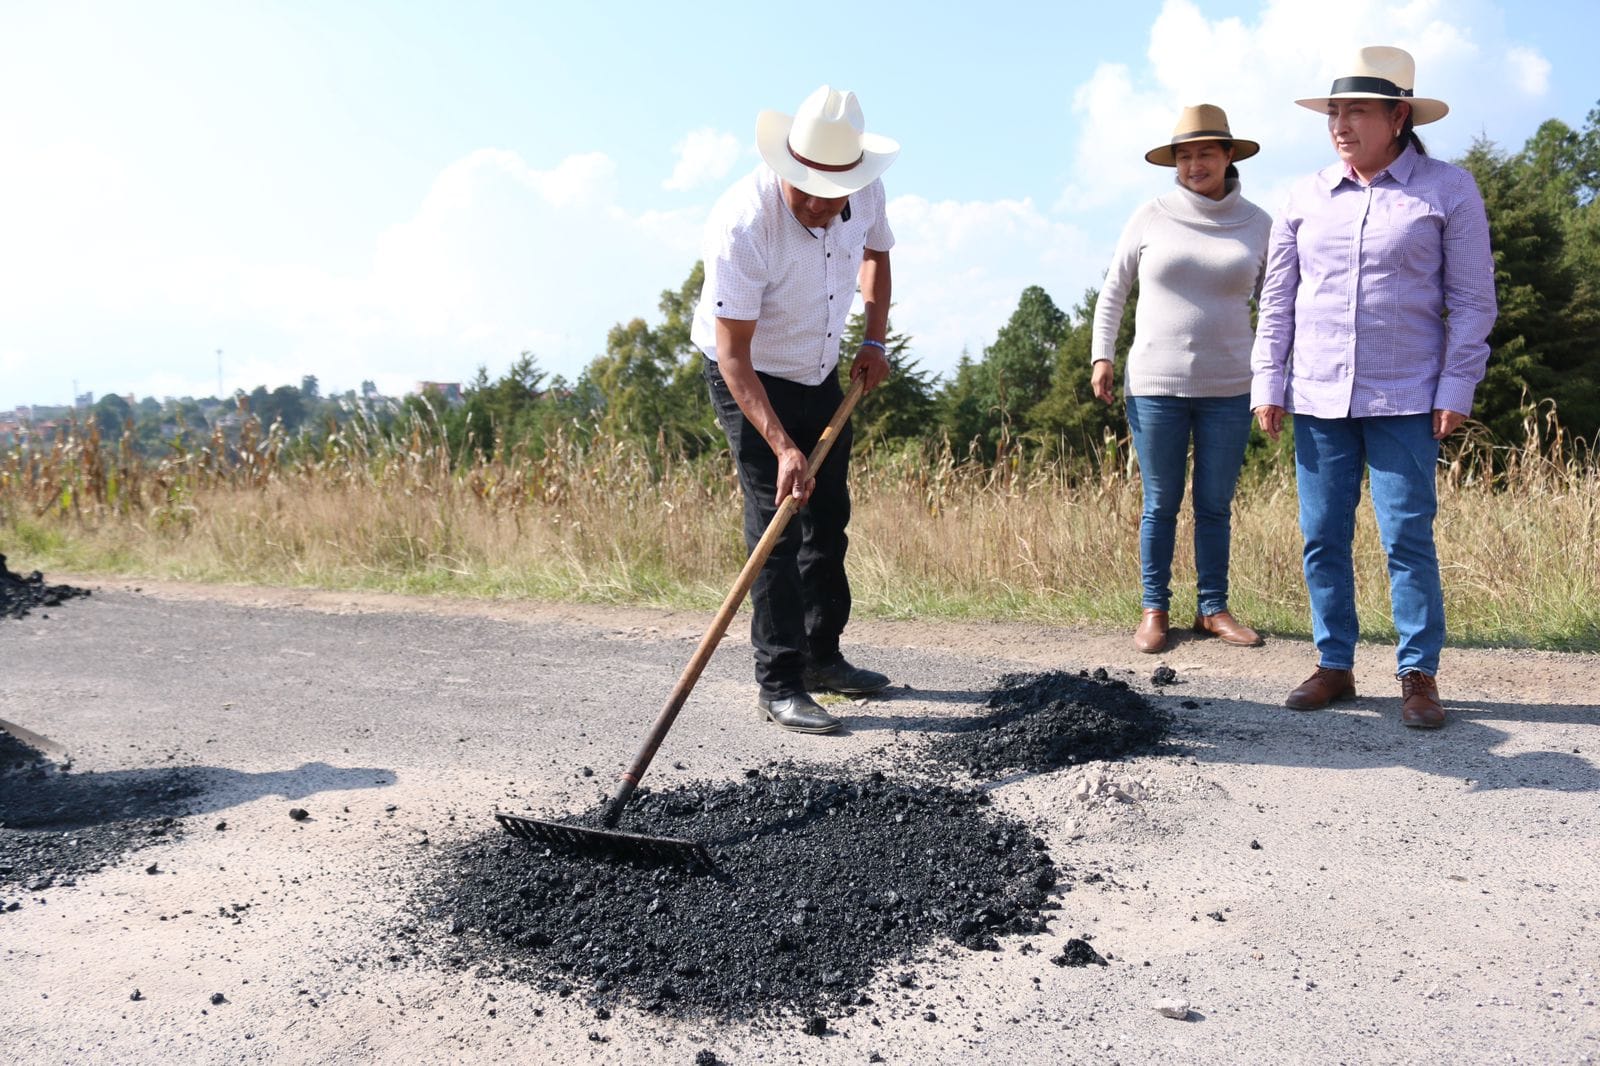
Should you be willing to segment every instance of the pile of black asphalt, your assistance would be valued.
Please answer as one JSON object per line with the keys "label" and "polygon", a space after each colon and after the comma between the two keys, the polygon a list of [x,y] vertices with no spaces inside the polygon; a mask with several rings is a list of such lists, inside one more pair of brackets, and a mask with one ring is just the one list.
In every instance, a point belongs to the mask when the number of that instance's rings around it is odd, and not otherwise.
{"label": "pile of black asphalt", "polygon": [[1171,716],[1121,680],[1110,677],[1104,669],[1074,674],[1058,671],[1005,675],[985,705],[991,713],[960,723],[930,743],[928,754],[934,767],[961,768],[973,778],[993,779],[1010,772],[1043,772],[1096,760],[1114,760],[1152,752],[1165,740],[1171,725]]}
{"label": "pile of black asphalt", "polygon": [[[499,833],[471,839],[446,856],[429,891],[425,926],[403,930],[415,944],[445,938],[448,959],[463,967],[498,961],[507,975],[565,995],[580,993],[602,1004],[625,999],[648,1011],[729,1017],[798,1013],[811,1021],[870,1004],[862,990],[880,969],[905,964],[938,943],[978,951],[1000,949],[999,937],[1042,933],[1060,873],[1041,840],[1023,825],[994,811],[981,790],[897,783],[878,771],[847,781],[787,766],[748,771],[738,784],[700,784],[636,795],[621,828],[704,842],[716,859],[712,869],[630,862],[543,848]],[[909,972],[896,976],[898,986],[912,987],[917,979]]]}
{"label": "pile of black asphalt", "polygon": [[11,572],[6,565],[6,557],[0,553],[0,618],[21,619],[34,609],[60,606],[73,598],[90,596],[91,590],[64,584],[52,585],[46,583],[42,573],[37,570],[26,576]]}
{"label": "pile of black asphalt", "polygon": [[[1128,686],[1100,671],[1008,675],[993,692],[981,717],[947,724],[904,778],[785,764],[747,771],[738,783],[695,783],[659,792],[640,789],[619,829],[703,842],[716,858],[712,869],[638,862],[535,844],[495,832],[470,839],[440,854],[420,900],[421,921],[406,921],[397,928],[393,961],[424,954],[461,968],[493,967],[500,974],[566,996],[581,995],[601,1012],[622,1001],[652,1012],[738,1018],[800,1016],[811,1032],[826,1028],[826,1018],[872,1006],[866,987],[888,974],[898,987],[915,987],[914,961],[946,952],[1003,950],[1001,940],[1041,935],[1073,878],[1028,826],[993,809],[986,780],[1150,752],[1166,738],[1170,717]],[[1057,955],[1060,966],[1102,961],[1091,951]],[[565,820],[597,826],[599,808]]]}
{"label": "pile of black asphalt", "polygon": [[174,769],[79,774],[58,768],[48,757],[6,733],[0,731],[0,915],[20,909],[24,896],[76,884],[77,878],[123,861],[130,853],[175,839],[182,831],[181,817],[200,788],[187,771]]}

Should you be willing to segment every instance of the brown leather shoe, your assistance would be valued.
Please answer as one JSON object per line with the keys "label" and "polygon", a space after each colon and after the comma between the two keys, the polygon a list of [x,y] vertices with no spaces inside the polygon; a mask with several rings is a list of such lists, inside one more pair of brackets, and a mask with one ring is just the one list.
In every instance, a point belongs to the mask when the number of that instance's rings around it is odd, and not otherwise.
{"label": "brown leather shoe", "polygon": [[1435,678],[1416,669],[1400,675],[1403,702],[1401,717],[1403,724],[1411,728],[1434,729],[1442,727],[1446,720],[1446,712],[1438,696]]}
{"label": "brown leather shoe", "polygon": [[1357,694],[1354,682],[1353,671],[1328,668],[1319,666],[1310,678],[1290,693],[1284,702],[1286,707],[1298,710],[1315,710],[1324,708],[1337,700],[1355,698]]}
{"label": "brown leather shoe", "polygon": [[1167,643],[1169,628],[1169,613],[1164,610],[1145,608],[1133,639],[1135,647],[1141,652],[1153,654],[1164,650]]}
{"label": "brown leather shoe", "polygon": [[1224,610],[1208,615],[1196,614],[1193,628],[1196,633],[1215,635],[1227,643],[1240,646],[1260,646],[1264,641],[1254,629],[1238,622],[1228,611]]}

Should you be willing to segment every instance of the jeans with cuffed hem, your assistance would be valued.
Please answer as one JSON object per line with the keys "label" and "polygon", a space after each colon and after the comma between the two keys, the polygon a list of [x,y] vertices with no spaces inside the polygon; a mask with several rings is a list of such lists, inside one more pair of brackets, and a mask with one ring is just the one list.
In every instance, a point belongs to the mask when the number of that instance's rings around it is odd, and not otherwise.
{"label": "jeans with cuffed hem", "polygon": [[1417,670],[1435,676],[1446,633],[1442,587],[1433,529],[1437,506],[1435,470],[1440,444],[1433,437],[1432,414],[1325,419],[1300,414],[1293,417],[1300,523],[1304,541],[1304,569],[1312,613],[1313,635],[1322,667],[1353,669],[1359,627],[1356,608],[1353,545],[1357,507],[1364,473],[1368,476],[1371,500],[1388,566],[1393,621],[1398,635],[1397,674]]}
{"label": "jeans with cuffed hem", "polygon": [[[755,676],[763,697],[780,700],[805,691],[802,678],[806,662],[828,663],[840,657],[840,638],[849,618],[852,601],[845,567],[851,506],[847,478],[853,434],[847,421],[818,472],[812,496],[789,522],[752,587],[751,641],[755,652]],[[744,537],[749,551],[754,550],[777,511],[777,456],[740,409],[714,360],[705,359],[703,370],[717,419],[727,437],[743,493]],[[835,375],[815,387],[757,373],[776,414],[795,445],[809,455],[844,397]]]}
{"label": "jeans with cuffed hem", "polygon": [[1127,417],[1140,465],[1143,495],[1140,541],[1143,608],[1170,610],[1170,577],[1176,538],[1177,516],[1183,500],[1192,439],[1194,468],[1192,496],[1198,610],[1207,615],[1228,609],[1231,507],[1252,423],[1248,395],[1225,397],[1126,396]]}

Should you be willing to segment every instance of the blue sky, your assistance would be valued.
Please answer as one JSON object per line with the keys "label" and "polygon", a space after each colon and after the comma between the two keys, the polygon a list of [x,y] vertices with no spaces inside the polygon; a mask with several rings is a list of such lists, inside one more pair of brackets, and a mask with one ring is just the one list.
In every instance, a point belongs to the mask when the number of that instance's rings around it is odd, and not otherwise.
{"label": "blue sky", "polygon": [[1172,172],[1143,163],[1142,152],[1167,139],[1180,105],[1206,100],[1226,107],[1236,134],[1262,142],[1263,153],[1243,166],[1246,195],[1272,211],[1290,180],[1331,158],[1321,120],[1291,100],[1320,92],[1359,44],[1400,44],[1418,57],[1418,93],[1448,100],[1452,115],[1423,131],[1434,155],[1455,156],[1480,134],[1515,149],[1548,117],[1579,126],[1600,97],[1591,51],[1600,34],[1600,4],[1424,0],[1326,4],[1124,0],[1121,4],[877,3],[831,15],[785,4],[361,3],[0,2],[0,406],[66,402],[73,390],[161,396],[216,393],[219,348],[225,389],[298,383],[304,373],[339,391],[369,379],[396,393],[418,380],[466,380],[482,364],[495,376],[527,349],[547,372],[574,377],[603,347],[608,327],[638,315],[654,322],[659,291],[679,286],[696,257],[701,222],[723,187],[755,165],[753,119],[763,107],[789,111],[821,83],[858,91],[871,129],[902,141],[902,155],[885,177],[894,229],[895,320],[927,370],[943,371],[989,344],[1027,284],[1041,285],[1066,307],[1099,282],[1122,223],[1136,204],[1167,189]]}

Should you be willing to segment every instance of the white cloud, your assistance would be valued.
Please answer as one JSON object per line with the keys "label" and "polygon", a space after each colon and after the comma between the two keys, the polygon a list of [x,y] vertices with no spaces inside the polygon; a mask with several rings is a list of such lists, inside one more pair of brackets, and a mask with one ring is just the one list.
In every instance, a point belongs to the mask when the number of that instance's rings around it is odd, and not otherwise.
{"label": "white cloud", "polygon": [[[136,212],[94,209],[80,225],[70,225],[76,203],[104,203],[103,194],[84,187],[29,223],[33,237],[0,258],[0,321],[7,325],[8,352],[59,345],[65,333],[79,328],[107,353],[77,356],[73,372],[98,391],[208,395],[216,389],[214,348],[225,348],[225,387],[298,383],[303,374],[315,373],[326,387],[343,389],[370,377],[388,392],[408,390],[415,381],[464,379],[481,363],[498,374],[524,350],[534,352],[547,372],[574,378],[603,347],[608,328],[638,315],[653,319],[660,291],[679,285],[695,261],[704,207],[631,213],[617,203],[617,164],[603,153],[575,155],[541,171],[513,152],[482,149],[450,164],[437,176],[411,216],[372,236],[368,268],[338,270],[318,263],[258,261],[230,251],[164,246],[141,231]],[[68,153],[39,178],[82,175],[90,162]],[[73,239],[52,244],[50,237],[65,232]],[[185,360],[188,374],[170,369]]]}
{"label": "white cloud", "polygon": [[741,155],[742,145],[739,138],[730,133],[705,128],[691,132],[674,147],[677,162],[672,173],[662,186],[669,190],[688,191],[725,178]]}
{"label": "white cloud", "polygon": [[1522,46],[1513,46],[1507,49],[1506,58],[1512,83],[1524,94],[1530,96],[1540,96],[1548,91],[1552,64],[1535,50]]}
{"label": "white cloud", "polygon": [[976,359],[1015,310],[1024,287],[1037,284],[1046,287],[1066,311],[1082,292],[1069,281],[1086,261],[1087,239],[1078,227],[1048,217],[1028,199],[989,201],[932,201],[909,195],[892,199],[887,210],[896,238],[893,262],[894,291],[893,328],[911,338],[913,351],[927,371],[944,372],[953,369],[964,349]]}
{"label": "white cloud", "polygon": [[[1504,38],[1504,15],[1484,0],[1412,0],[1408,3],[1345,0],[1332,18],[1327,8],[1291,0],[1268,0],[1253,23],[1234,18],[1209,20],[1192,0],[1168,0],[1152,25],[1144,68],[1102,63],[1076,90],[1071,104],[1083,127],[1071,171],[1056,206],[1059,211],[1085,212],[1132,206],[1165,186],[1142,159],[1144,151],[1167,140],[1181,106],[1204,101],[1225,108],[1235,134],[1261,142],[1262,154],[1242,167],[1247,195],[1270,207],[1292,177],[1326,165],[1330,155],[1323,124],[1292,101],[1324,92],[1359,47],[1381,41],[1407,48],[1417,61],[1417,94],[1442,98],[1452,105],[1450,120],[1422,131],[1436,154],[1459,154],[1480,132],[1500,126],[1520,103],[1506,99],[1504,78],[1485,78],[1486,44]],[[1502,54],[1522,97],[1539,97],[1547,91],[1550,63],[1533,48],[1513,43]]]}

